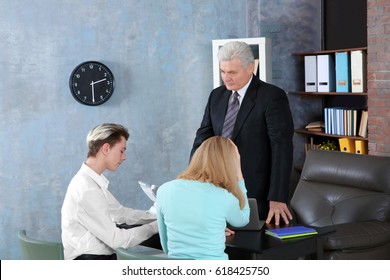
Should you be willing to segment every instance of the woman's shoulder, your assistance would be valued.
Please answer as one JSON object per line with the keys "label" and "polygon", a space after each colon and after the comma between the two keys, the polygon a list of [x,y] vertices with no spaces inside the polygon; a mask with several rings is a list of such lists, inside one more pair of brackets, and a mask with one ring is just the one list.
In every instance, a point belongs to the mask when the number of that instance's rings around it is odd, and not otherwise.
{"label": "woman's shoulder", "polygon": [[185,180],[179,179],[176,179],[169,181],[162,184],[158,189],[158,191],[167,190],[179,187],[183,185],[184,184],[186,184]]}

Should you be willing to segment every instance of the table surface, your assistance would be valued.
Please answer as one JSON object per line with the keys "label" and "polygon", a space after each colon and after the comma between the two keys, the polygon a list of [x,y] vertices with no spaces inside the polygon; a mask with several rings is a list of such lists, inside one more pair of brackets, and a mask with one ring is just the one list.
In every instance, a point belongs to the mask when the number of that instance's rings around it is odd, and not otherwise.
{"label": "table surface", "polygon": [[[258,231],[240,230],[235,230],[235,234],[226,238],[226,247],[230,249],[242,251],[251,254],[263,255],[265,257],[270,256],[273,258],[281,258],[291,256],[300,256],[299,254],[308,252],[312,253],[316,253],[318,248],[316,244],[319,237],[321,237],[334,231],[330,229],[315,228],[319,234],[310,236],[285,239],[284,240],[265,234],[265,229],[272,228],[276,228],[276,226],[272,224],[265,224],[262,229]],[[137,252],[143,251],[142,253],[150,255],[165,255],[162,250],[158,234],[156,234],[133,249]],[[295,226],[290,224],[291,225],[283,225],[279,227]],[[288,256],[286,254],[288,252]]]}
{"label": "table surface", "polygon": [[128,251],[135,253],[139,253],[145,255],[152,256],[167,257],[167,254],[164,253],[163,250],[146,246],[142,245],[138,245],[130,248],[127,248]]}
{"label": "table surface", "polygon": [[[301,237],[297,237],[283,240],[269,235],[265,234],[265,229],[270,228],[276,228],[276,226],[269,224],[265,224],[261,231],[235,231],[235,234],[226,238],[226,246],[232,248],[249,252],[250,253],[261,254],[274,253],[278,251],[285,251],[289,248],[297,248],[305,246],[310,243],[316,242],[318,238],[332,232],[333,230],[318,228],[316,228],[318,234],[309,236]],[[279,227],[286,227],[293,226],[295,225],[284,225]]]}

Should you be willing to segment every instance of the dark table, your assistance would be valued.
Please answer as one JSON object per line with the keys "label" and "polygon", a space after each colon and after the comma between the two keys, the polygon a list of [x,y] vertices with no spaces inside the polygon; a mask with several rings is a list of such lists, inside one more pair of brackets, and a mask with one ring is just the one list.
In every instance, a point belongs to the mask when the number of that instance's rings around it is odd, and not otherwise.
{"label": "dark table", "polygon": [[[311,236],[294,238],[282,240],[265,234],[265,229],[270,228],[274,228],[275,226],[266,224],[261,231],[241,231],[237,230],[234,235],[226,238],[226,252],[229,256],[229,259],[247,259],[290,260],[302,258],[307,256],[314,257],[316,259],[323,259],[323,248],[322,237],[334,231],[329,229],[316,228],[319,234]],[[283,228],[290,225],[284,225]]]}
{"label": "dark table", "polygon": [[[290,260],[302,258],[308,256],[313,257],[316,259],[323,259],[323,248],[322,237],[334,231],[333,229],[319,228],[315,228],[319,234],[311,236],[294,238],[283,240],[270,236],[265,234],[265,229],[270,228],[275,228],[275,226],[270,224],[265,224],[261,231],[235,230],[235,234],[229,237],[226,237],[226,248],[225,252],[229,255],[229,259],[253,259],[284,260]],[[158,234],[151,237],[140,244],[141,245],[157,249],[162,250]],[[120,228],[132,228],[133,226],[123,224],[117,226]],[[287,227],[293,225],[283,225],[282,227]]]}

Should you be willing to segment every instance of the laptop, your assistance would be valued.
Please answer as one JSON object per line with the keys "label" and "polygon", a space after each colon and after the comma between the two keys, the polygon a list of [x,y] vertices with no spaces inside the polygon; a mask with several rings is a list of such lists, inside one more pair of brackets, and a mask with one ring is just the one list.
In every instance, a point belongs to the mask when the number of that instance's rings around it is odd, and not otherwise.
{"label": "laptop", "polygon": [[248,202],[250,209],[250,213],[249,222],[246,226],[240,227],[234,227],[228,224],[228,228],[235,230],[260,231],[266,222],[264,220],[260,220],[259,217],[258,211],[257,202],[255,198],[248,198]]}

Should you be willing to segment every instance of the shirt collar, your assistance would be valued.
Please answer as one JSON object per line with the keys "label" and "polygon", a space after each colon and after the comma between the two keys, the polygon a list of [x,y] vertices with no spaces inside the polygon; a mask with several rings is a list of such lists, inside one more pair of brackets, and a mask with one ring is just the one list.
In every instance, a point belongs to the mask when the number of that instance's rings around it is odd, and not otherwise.
{"label": "shirt collar", "polygon": [[95,171],[85,164],[85,162],[84,162],[81,167],[80,171],[81,171],[85,173],[91,178],[102,188],[107,190],[108,189],[109,181],[103,174],[100,175],[95,172]]}
{"label": "shirt collar", "polygon": [[242,88],[237,91],[239,95],[239,100],[241,106],[242,100],[243,100],[247,90],[253,78],[253,76],[251,76],[251,77],[247,84]]}

